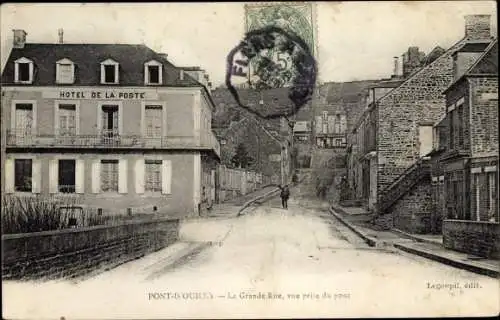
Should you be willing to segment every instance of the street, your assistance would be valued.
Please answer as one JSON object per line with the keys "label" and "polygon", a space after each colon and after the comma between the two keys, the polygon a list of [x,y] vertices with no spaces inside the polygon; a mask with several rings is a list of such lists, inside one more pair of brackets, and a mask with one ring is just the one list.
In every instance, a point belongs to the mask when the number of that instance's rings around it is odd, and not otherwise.
{"label": "street", "polygon": [[[299,190],[293,188],[288,210],[281,209],[279,198],[250,209],[241,218],[224,218],[186,221],[181,228],[180,241],[167,248],[78,283],[50,282],[41,284],[4,282],[4,315],[12,317],[27,317],[31,314],[50,317],[63,316],[69,318],[84,317],[98,314],[100,318],[115,317],[227,317],[318,316],[362,316],[463,315],[462,308],[477,315],[492,315],[498,312],[497,280],[453,268],[390,248],[371,248],[327,212],[327,202],[310,199]],[[13,301],[23,301],[23,306],[14,310]]]}

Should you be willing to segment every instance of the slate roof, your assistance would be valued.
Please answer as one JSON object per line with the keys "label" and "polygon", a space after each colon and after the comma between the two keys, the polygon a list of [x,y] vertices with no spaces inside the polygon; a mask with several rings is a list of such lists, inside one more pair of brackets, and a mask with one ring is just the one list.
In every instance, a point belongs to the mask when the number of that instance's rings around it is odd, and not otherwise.
{"label": "slate roof", "polygon": [[498,75],[498,42],[496,38],[485,51],[485,53],[478,60],[466,73],[467,76],[476,75]]}
{"label": "slate roof", "polygon": [[328,87],[326,102],[330,104],[347,102],[348,103],[354,103],[358,102],[360,98],[360,94],[364,90],[370,86],[376,84],[381,80],[361,80],[363,81],[339,82],[333,82],[327,83]]}
{"label": "slate roof", "polygon": [[154,59],[163,64],[163,83],[159,86],[203,86],[189,75],[184,74],[184,79],[180,80],[180,70],[160,54],[144,45],[118,44],[58,44],[28,43],[22,48],[13,48],[5,66],[1,79],[2,85],[14,85],[14,61],[22,57],[32,60],[34,64],[34,80],[32,85],[39,86],[56,86],[56,62],[65,58],[71,60],[75,65],[75,77],[74,86],[93,86],[100,85],[100,63],[107,59],[111,59],[119,63],[119,82],[116,86],[144,86],[144,63]]}
{"label": "slate roof", "polygon": [[448,87],[444,91],[445,94],[448,91],[458,83],[467,77],[476,76],[498,76],[498,40],[494,39],[484,50],[483,54],[477,59],[474,63],[461,77],[457,79]]}

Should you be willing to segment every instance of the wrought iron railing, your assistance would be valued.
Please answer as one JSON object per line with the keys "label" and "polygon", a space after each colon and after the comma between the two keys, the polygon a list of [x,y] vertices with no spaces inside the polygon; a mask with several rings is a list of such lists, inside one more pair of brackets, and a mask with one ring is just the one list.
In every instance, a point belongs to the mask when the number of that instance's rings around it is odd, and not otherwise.
{"label": "wrought iron railing", "polygon": [[215,151],[217,155],[220,155],[220,145],[214,134],[204,135],[199,138],[192,136],[176,136],[148,137],[140,135],[121,135],[114,131],[104,131],[99,134],[83,135],[54,135],[32,134],[25,131],[7,130],[7,146],[26,147],[71,147],[94,148],[98,147],[113,148],[184,148],[211,149]]}

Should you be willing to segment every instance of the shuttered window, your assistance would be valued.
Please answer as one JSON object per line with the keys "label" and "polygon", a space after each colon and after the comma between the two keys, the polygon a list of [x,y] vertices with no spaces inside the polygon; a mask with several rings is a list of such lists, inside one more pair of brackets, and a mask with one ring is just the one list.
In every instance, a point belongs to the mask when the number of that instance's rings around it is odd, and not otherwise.
{"label": "shuttered window", "polygon": [[15,128],[16,134],[22,136],[27,135],[31,135],[32,131],[32,128],[34,124],[33,111],[33,104],[16,104],[15,115]]}
{"label": "shuttered window", "polygon": [[76,135],[76,105],[72,104],[59,104],[59,134],[63,136],[72,136]]}
{"label": "shuttered window", "polygon": [[162,160],[145,160],[145,190],[151,192],[162,192]]}
{"label": "shuttered window", "polygon": [[154,138],[158,138],[162,136],[162,126],[163,120],[162,105],[147,105],[145,108],[145,121],[146,137]]}
{"label": "shuttered window", "polygon": [[74,73],[73,64],[67,63],[58,63],[57,68],[57,73],[58,71],[57,78],[57,82],[60,83],[73,83],[74,81]]}
{"label": "shuttered window", "polygon": [[101,190],[105,192],[118,192],[118,179],[119,171],[118,160],[101,160]]}

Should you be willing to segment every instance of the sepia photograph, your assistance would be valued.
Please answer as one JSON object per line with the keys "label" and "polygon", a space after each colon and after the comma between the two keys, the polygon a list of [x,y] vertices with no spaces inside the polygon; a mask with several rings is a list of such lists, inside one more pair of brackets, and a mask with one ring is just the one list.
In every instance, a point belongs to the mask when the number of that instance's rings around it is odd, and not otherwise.
{"label": "sepia photograph", "polygon": [[499,168],[497,3],[479,1],[352,1],[117,3],[5,3],[0,6],[1,114],[1,155],[2,319],[255,319],[429,317],[491,317],[500,315],[500,219],[498,195]]}

